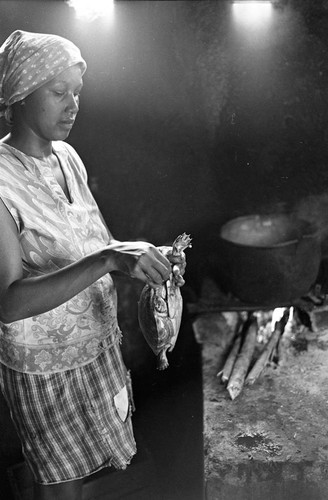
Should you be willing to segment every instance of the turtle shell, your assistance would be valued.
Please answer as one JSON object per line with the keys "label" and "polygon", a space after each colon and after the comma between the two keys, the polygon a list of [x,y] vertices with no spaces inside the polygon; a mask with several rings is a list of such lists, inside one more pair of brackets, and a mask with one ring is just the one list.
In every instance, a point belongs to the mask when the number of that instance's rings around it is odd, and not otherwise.
{"label": "turtle shell", "polygon": [[[147,285],[143,288],[138,305],[138,317],[141,330],[148,344],[154,353],[158,358],[158,369],[164,369],[168,367],[168,361],[166,355],[166,351],[172,351],[175,345],[181,323],[183,304],[182,298],[179,286],[177,286],[177,278],[181,271],[178,265],[174,265],[172,271],[170,278],[166,283],[161,286],[154,288]],[[191,246],[191,236],[184,233],[174,240],[172,247],[172,254],[176,256],[180,254],[187,248]]]}
{"label": "turtle shell", "polygon": [[138,308],[138,315],[140,328],[148,344],[156,356],[158,356],[158,369],[165,369],[168,365],[166,354],[167,350],[171,351],[175,345],[181,322],[183,304],[180,290],[170,279],[165,285],[155,288],[146,285],[141,292]]}

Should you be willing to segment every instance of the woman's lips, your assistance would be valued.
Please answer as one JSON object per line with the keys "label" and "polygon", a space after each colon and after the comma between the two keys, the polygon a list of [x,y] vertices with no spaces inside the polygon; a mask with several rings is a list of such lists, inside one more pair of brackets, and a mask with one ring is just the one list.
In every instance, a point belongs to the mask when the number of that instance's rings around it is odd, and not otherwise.
{"label": "woman's lips", "polygon": [[74,123],[75,120],[62,120],[60,123],[59,121],[60,125],[67,127],[72,127]]}

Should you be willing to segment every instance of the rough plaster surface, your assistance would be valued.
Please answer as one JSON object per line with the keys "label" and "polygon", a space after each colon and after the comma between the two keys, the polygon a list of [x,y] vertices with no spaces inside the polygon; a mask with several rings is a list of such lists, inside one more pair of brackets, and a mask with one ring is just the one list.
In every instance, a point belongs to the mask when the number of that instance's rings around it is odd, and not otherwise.
{"label": "rough plaster surface", "polygon": [[313,334],[308,331],[303,336],[300,348],[289,347],[282,366],[267,369],[253,386],[247,386],[235,400],[231,401],[225,387],[216,376],[222,365],[229,340],[229,328],[222,313],[211,313],[199,317],[193,325],[197,340],[202,342],[204,403],[204,435],[205,475],[207,490],[207,500],[294,500],[322,500],[328,497],[328,330]]}

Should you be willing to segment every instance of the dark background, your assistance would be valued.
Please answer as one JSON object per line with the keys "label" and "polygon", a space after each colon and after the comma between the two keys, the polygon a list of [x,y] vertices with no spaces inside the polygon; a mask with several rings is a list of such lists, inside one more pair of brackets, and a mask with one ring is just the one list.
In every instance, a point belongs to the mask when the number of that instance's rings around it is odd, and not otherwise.
{"label": "dark background", "polygon": [[113,234],[119,239],[146,238],[159,245],[171,241],[184,230],[194,237],[193,255],[199,261],[198,249],[209,226],[251,212],[264,212],[308,206],[324,202],[328,182],[327,155],[328,5],[324,0],[282,1],[274,10],[270,20],[262,22],[260,27],[240,27],[233,18],[231,1],[116,1],[113,20],[100,19],[89,22],[76,18],[75,11],[62,1],[0,1],[0,24],[1,42],[15,29],[55,33],[69,38],[79,46],[88,66],[78,119],[68,140],[78,150],[88,170],[93,190]]}

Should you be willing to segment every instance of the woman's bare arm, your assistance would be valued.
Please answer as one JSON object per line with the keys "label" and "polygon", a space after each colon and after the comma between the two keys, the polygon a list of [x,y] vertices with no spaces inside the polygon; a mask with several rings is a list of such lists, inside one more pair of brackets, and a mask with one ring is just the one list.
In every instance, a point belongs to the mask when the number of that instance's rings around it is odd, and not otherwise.
{"label": "woman's bare arm", "polygon": [[133,277],[158,285],[168,278],[170,271],[170,263],[153,245],[141,242],[118,242],[114,240],[111,244],[93,253],[62,269],[42,276],[23,279],[23,272],[17,228],[11,216],[1,200],[0,203],[0,320],[6,323],[43,313],[58,306],[70,299],[105,274],[114,271],[121,271]]}

